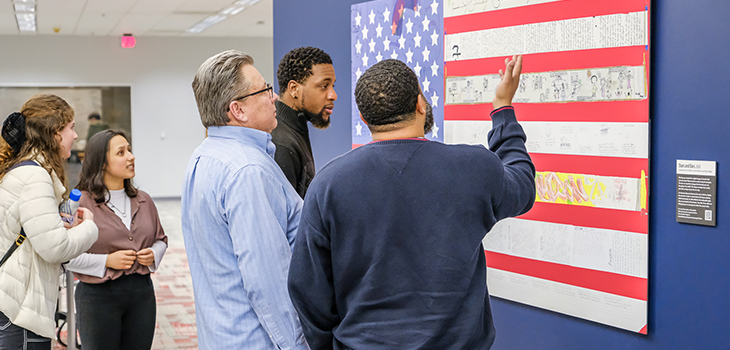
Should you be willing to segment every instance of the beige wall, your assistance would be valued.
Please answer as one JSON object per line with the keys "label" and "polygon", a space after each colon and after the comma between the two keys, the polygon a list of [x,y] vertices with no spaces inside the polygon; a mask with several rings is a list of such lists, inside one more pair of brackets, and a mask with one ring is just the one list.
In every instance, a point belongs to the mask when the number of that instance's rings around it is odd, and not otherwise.
{"label": "beige wall", "polygon": [[135,184],[155,197],[180,197],[183,177],[189,156],[205,137],[190,84],[200,64],[210,56],[228,49],[237,49],[248,53],[254,57],[257,68],[268,82],[274,82],[273,43],[272,38],[191,38],[169,37],[138,37],[136,47],[132,49],[120,49],[119,37],[23,36],[0,36],[0,86],[47,86],[131,86],[131,131],[137,162]]}
{"label": "beige wall", "polygon": [[83,150],[85,143],[88,126],[88,115],[93,112],[100,112],[102,107],[102,95],[101,88],[92,87],[78,88],[41,88],[19,87],[0,87],[0,117],[4,117],[12,113],[20,110],[24,102],[34,95],[44,93],[48,93],[56,95],[67,101],[74,110],[75,114],[75,129],[79,137],[74,143],[72,147],[77,150]]}

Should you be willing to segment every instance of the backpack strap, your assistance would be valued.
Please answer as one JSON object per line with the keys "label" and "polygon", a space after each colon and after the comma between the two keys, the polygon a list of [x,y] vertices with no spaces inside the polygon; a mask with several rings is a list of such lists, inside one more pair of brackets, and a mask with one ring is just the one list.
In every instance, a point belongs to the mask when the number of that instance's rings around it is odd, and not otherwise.
{"label": "backpack strap", "polygon": [[31,160],[25,160],[16,164],[7,170],[9,173],[9,171],[22,166],[39,166],[37,163]]}

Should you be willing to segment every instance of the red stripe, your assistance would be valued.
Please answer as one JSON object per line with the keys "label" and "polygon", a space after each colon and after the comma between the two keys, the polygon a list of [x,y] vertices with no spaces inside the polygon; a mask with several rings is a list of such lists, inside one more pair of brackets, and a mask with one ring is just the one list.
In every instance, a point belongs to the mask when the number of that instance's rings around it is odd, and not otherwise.
{"label": "red stripe", "polygon": [[[491,119],[490,114],[493,110],[491,103],[483,103],[485,104],[462,105],[444,105],[444,120],[475,120],[490,121]],[[525,120],[519,114],[520,120]]]}
{"label": "red stripe", "polygon": [[614,230],[646,234],[648,233],[648,218],[646,214],[641,211],[634,211],[589,207],[564,204],[546,203],[536,202],[533,207],[529,212],[518,217],[522,219],[570,225]]}
{"label": "red stripe", "polygon": [[644,278],[582,268],[513,256],[489,251],[485,251],[487,264],[491,268],[529,276],[593,290],[640,300],[647,301],[648,289],[648,280]]}
{"label": "red stripe", "polygon": [[649,0],[620,0],[606,1],[584,0],[566,0],[560,1],[479,13],[444,18],[444,26],[446,34],[451,34],[511,26],[596,16],[643,11],[649,4]]}
{"label": "red stripe", "polygon": [[[643,45],[639,46],[631,46],[595,49],[539,53],[524,55],[522,73],[529,73],[579,69],[586,69],[619,66],[640,66],[649,63],[649,53]],[[445,62],[445,74],[447,78],[452,77],[497,74],[500,69],[504,69],[504,57],[492,57],[486,58],[452,61]]]}
{"label": "red stripe", "polygon": [[355,149],[364,145],[365,144],[352,144],[352,149]]}
{"label": "red stripe", "polygon": [[[648,122],[649,100],[645,100],[581,102],[555,103],[514,103],[515,112],[519,121],[569,122],[611,122],[634,123]],[[444,106],[444,120],[491,120],[489,114],[492,110],[491,103],[464,105],[449,104]]]}
{"label": "red stripe", "polygon": [[642,169],[647,174],[648,172],[649,159],[645,158],[634,158],[612,157],[572,155],[539,153],[529,153],[537,171],[549,171],[576,174],[633,178],[640,178]]}

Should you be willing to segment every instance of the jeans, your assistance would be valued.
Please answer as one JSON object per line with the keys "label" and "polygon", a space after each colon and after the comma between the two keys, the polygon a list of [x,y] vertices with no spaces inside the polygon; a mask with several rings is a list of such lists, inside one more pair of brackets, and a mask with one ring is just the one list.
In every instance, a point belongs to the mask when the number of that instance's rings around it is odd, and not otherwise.
{"label": "jeans", "polygon": [[9,319],[4,313],[0,312],[0,350],[51,350],[51,339],[40,336],[31,331],[13,324],[11,323]]}
{"label": "jeans", "polygon": [[156,303],[153,284],[149,275],[132,274],[99,284],[79,283],[76,288],[75,297],[80,339],[84,350],[125,350],[150,349],[153,342],[156,319]]}

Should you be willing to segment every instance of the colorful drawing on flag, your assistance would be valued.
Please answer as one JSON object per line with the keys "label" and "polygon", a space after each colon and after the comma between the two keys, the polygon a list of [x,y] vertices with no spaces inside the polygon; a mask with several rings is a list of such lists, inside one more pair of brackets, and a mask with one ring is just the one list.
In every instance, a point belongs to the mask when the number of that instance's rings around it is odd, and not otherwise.
{"label": "colorful drawing on flag", "polygon": [[366,125],[360,118],[354,95],[355,86],[361,74],[371,66],[384,59],[399,59],[412,68],[418,77],[423,92],[433,109],[435,123],[432,131],[425,136],[431,140],[443,141],[444,86],[443,49],[443,8],[441,0],[378,0],[351,5],[351,53],[352,109],[352,144],[354,148],[372,141],[371,135]]}
{"label": "colorful drawing on flag", "polygon": [[647,334],[648,249],[647,182],[649,150],[649,0],[598,2],[591,0],[444,0],[444,7],[444,143],[487,144],[492,99],[505,56],[525,54],[521,82],[513,104],[527,135],[527,147],[536,166],[537,196],[533,209],[524,215],[498,223],[483,241],[487,257],[489,290],[491,295],[582,318],[643,334]]}

